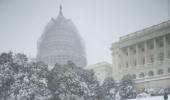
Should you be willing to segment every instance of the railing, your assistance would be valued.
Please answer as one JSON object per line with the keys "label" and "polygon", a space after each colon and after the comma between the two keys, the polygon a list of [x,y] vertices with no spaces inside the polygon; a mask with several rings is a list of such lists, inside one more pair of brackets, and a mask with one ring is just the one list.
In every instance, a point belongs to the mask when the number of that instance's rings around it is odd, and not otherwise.
{"label": "railing", "polygon": [[141,83],[150,81],[154,81],[162,79],[170,79],[170,74],[169,73],[162,75],[158,75],[150,77],[141,78],[133,80],[136,82],[134,83]]}

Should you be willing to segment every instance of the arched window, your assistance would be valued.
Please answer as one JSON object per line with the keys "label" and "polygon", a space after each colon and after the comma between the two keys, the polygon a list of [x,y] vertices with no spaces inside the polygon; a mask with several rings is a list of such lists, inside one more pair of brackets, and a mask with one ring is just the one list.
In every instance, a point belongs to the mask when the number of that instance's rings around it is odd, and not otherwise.
{"label": "arched window", "polygon": [[168,73],[170,73],[170,68],[168,68]]}
{"label": "arched window", "polygon": [[136,79],[136,75],[134,73],[132,76],[133,79]]}
{"label": "arched window", "polygon": [[143,78],[145,75],[143,72],[139,74],[139,78]]}
{"label": "arched window", "polygon": [[159,75],[163,74],[163,69],[159,69],[157,72],[158,76]]}
{"label": "arched window", "polygon": [[153,71],[149,71],[148,74],[148,76],[153,76],[154,74],[154,72]]}

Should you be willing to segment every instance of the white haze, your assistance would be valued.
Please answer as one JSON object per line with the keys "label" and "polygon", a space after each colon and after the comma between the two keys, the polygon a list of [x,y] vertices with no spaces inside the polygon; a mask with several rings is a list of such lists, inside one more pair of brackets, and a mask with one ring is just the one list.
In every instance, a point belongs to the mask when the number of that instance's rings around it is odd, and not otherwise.
{"label": "white haze", "polygon": [[59,5],[62,4],[63,8],[63,13],[66,18],[70,18],[75,24],[80,32],[81,35],[84,39],[86,43],[86,49],[88,64],[92,64],[103,61],[111,62],[111,50],[110,52],[111,43],[118,41],[119,37],[128,34],[155,24],[157,24],[168,19],[168,0],[0,0],[0,52],[7,52],[10,50],[14,52],[21,52],[26,54],[30,57],[36,57],[36,43],[38,39],[42,33],[44,27],[52,17],[57,17],[59,9]]}

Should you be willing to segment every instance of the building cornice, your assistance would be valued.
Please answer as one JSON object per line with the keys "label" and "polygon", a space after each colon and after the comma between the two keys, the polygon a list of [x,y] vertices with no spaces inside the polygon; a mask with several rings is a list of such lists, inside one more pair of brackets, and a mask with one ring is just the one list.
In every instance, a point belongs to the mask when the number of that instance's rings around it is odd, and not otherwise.
{"label": "building cornice", "polygon": [[170,20],[163,22],[159,24],[151,26],[152,27],[148,27],[144,29],[137,31],[133,33],[131,33],[127,35],[120,37],[120,41],[128,40],[129,39],[140,36],[145,34],[152,33],[160,29],[170,26]]}

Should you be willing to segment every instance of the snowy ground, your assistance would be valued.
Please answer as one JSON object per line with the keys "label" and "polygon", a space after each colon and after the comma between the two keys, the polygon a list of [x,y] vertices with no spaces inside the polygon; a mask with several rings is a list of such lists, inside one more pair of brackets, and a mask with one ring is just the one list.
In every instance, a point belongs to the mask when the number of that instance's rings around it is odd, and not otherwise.
{"label": "snowy ground", "polygon": [[[164,100],[163,96],[154,96],[152,97],[148,97],[142,98],[130,99],[128,100]],[[168,95],[168,100],[170,100],[170,95]]]}

